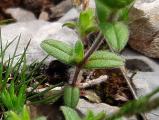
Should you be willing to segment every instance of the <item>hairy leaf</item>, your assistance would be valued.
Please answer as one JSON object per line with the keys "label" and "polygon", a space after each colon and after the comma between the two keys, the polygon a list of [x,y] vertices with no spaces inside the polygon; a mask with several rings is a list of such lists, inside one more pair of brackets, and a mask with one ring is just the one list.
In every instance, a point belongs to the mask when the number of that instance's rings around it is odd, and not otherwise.
{"label": "hairy leaf", "polygon": [[80,92],[79,88],[78,87],[66,86],[65,85],[64,92],[64,104],[69,107],[74,108],[77,106],[79,100]]}
{"label": "hairy leaf", "polygon": [[91,111],[88,111],[88,112],[85,118],[83,119],[86,120],[104,120],[104,119],[106,115],[104,112],[101,112],[96,115]]}
{"label": "hairy leaf", "polygon": [[123,8],[127,6],[133,2],[135,0],[98,0],[101,2],[105,5],[110,6],[108,7],[118,9]]}
{"label": "hairy leaf", "polygon": [[97,29],[94,17],[94,13],[92,9],[87,9],[87,10],[80,13],[79,22],[77,23],[78,25],[78,30],[80,34],[81,37],[85,37],[85,35],[90,34],[88,33],[93,32],[97,30]]}
{"label": "hairy leaf", "polygon": [[64,26],[74,29],[76,27],[76,23],[72,21],[71,22],[67,22],[63,24],[63,28]]}
{"label": "hairy leaf", "polygon": [[104,21],[105,23],[108,18],[111,12],[109,8],[103,4],[100,0],[95,0],[96,6],[96,11],[98,18],[99,22],[103,23]]}
{"label": "hairy leaf", "polygon": [[45,40],[41,43],[41,47],[50,55],[51,55],[59,60],[64,63],[69,64],[70,64],[70,57],[72,53],[72,49],[71,46],[70,46],[67,44],[63,42],[56,40]]}
{"label": "hairy leaf", "polygon": [[72,109],[68,107],[62,106],[61,109],[64,115],[66,120],[81,120],[81,119],[75,110]]}
{"label": "hairy leaf", "polygon": [[72,58],[75,63],[79,63],[83,60],[84,56],[84,46],[81,40],[78,40],[75,45],[74,49],[73,50],[73,56],[72,57],[74,58]]}
{"label": "hairy leaf", "polygon": [[91,69],[95,68],[93,69],[103,68],[107,68],[118,67],[124,65],[124,60],[119,56],[113,53],[106,51],[96,51],[96,52],[92,54],[92,55],[88,61],[85,66],[85,68]]}
{"label": "hairy leaf", "polygon": [[129,31],[127,26],[122,22],[116,22],[114,23],[102,23],[99,25],[101,30],[104,35],[105,38],[109,44],[116,52],[120,52],[126,45],[128,41],[129,35]]}

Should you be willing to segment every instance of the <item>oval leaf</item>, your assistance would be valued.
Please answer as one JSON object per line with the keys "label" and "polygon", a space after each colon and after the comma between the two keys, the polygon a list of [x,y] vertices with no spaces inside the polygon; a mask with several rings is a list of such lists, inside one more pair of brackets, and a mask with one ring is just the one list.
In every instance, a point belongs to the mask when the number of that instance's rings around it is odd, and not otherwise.
{"label": "oval leaf", "polygon": [[78,25],[78,30],[80,34],[81,37],[85,37],[85,35],[86,35],[97,30],[97,28],[94,16],[94,11],[92,9],[88,9],[80,13],[80,15]]}
{"label": "oval leaf", "polygon": [[81,120],[81,119],[75,110],[72,109],[68,107],[62,106],[61,109],[63,113],[66,120]]}
{"label": "oval leaf", "polygon": [[128,41],[129,35],[129,31],[127,26],[122,22],[116,22],[114,23],[102,23],[99,25],[101,30],[104,35],[105,38],[110,45],[116,52],[120,52],[126,45]]}
{"label": "oval leaf", "polygon": [[111,8],[120,9],[125,7],[131,4],[134,0],[98,0],[101,2],[105,5],[109,6]]}
{"label": "oval leaf", "polygon": [[73,58],[72,58],[75,63],[79,63],[83,60],[84,56],[84,46],[81,40],[78,40],[75,45],[73,52]]}
{"label": "oval leaf", "polygon": [[122,58],[119,56],[113,53],[106,51],[96,51],[96,52],[92,54],[92,55],[88,61],[85,66],[85,68],[90,69],[94,69],[107,68],[111,68],[118,67],[124,65],[124,61],[123,58]]}
{"label": "oval leaf", "polygon": [[108,19],[111,12],[111,10],[99,0],[95,0],[96,6],[96,11],[99,22],[106,22],[107,18]]}
{"label": "oval leaf", "polygon": [[67,44],[63,42],[56,40],[45,40],[41,43],[41,47],[50,55],[56,58],[62,62],[68,64],[70,64],[71,60],[70,62],[70,57],[72,53],[72,49],[71,46],[70,46]]}
{"label": "oval leaf", "polygon": [[64,92],[64,103],[67,107],[68,106],[72,108],[75,108],[77,105],[79,100],[80,92],[79,88],[78,87],[66,86],[65,85]]}

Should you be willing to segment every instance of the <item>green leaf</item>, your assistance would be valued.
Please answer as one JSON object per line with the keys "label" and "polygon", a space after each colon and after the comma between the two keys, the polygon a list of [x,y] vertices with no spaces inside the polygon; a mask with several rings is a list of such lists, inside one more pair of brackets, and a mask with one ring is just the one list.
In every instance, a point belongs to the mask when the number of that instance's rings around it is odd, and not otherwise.
{"label": "green leaf", "polygon": [[104,119],[106,116],[107,115],[103,112],[98,113],[95,117],[95,120],[104,120]]}
{"label": "green leaf", "polygon": [[72,29],[76,28],[76,23],[72,21],[71,22],[67,22],[63,24],[63,28],[65,26],[71,28]]}
{"label": "green leaf", "polygon": [[73,51],[73,56],[72,57],[74,58],[72,58],[75,63],[79,63],[83,60],[84,56],[84,46],[81,40],[78,40],[75,45]]}
{"label": "green leaf", "polygon": [[70,62],[70,57],[72,54],[72,50],[71,46],[63,42],[56,40],[45,40],[41,43],[41,47],[50,55],[51,55],[59,60],[64,63],[69,64],[70,64],[71,60]]}
{"label": "green leaf", "polygon": [[102,23],[99,25],[102,32],[103,33],[106,40],[109,44],[116,52],[120,52],[126,45],[128,41],[129,35],[129,31],[127,25],[126,25],[122,22],[117,22],[113,23]]}
{"label": "green leaf", "polygon": [[83,119],[86,120],[96,120],[94,118],[95,116],[93,112],[92,111],[88,111],[88,113],[87,113],[85,118]]}
{"label": "green leaf", "polygon": [[72,109],[68,107],[62,106],[61,109],[63,113],[66,120],[81,120],[81,119],[75,110]]}
{"label": "green leaf", "polygon": [[122,58],[119,56],[113,53],[106,51],[96,51],[96,52],[92,54],[92,55],[84,67],[88,69],[92,69],[107,68],[118,67],[124,65],[124,61],[123,58]]}
{"label": "green leaf", "polygon": [[47,120],[46,117],[42,117],[44,116],[40,117],[39,117],[34,120]]}
{"label": "green leaf", "polygon": [[101,2],[105,5],[109,6],[111,8],[120,9],[125,7],[131,4],[134,0],[98,0]]}
{"label": "green leaf", "polygon": [[98,18],[99,22],[101,22],[102,23],[107,21],[110,15],[111,11],[108,7],[103,4],[100,0],[95,0],[96,6],[96,11]]}
{"label": "green leaf", "polygon": [[30,116],[28,110],[26,106],[23,107],[22,118],[24,120],[30,120]]}
{"label": "green leaf", "polygon": [[106,115],[104,112],[101,112],[96,115],[93,115],[95,114],[91,111],[87,111],[89,112],[87,113],[85,118],[83,119],[86,120],[104,120],[104,119]]}
{"label": "green leaf", "polygon": [[80,15],[78,23],[77,22],[78,28],[78,32],[79,32],[81,37],[84,37],[88,34],[97,30],[96,22],[94,16],[94,11],[92,9],[88,9],[80,13]]}
{"label": "green leaf", "polygon": [[66,86],[65,85],[64,92],[64,104],[69,107],[74,108],[77,106],[79,99],[80,95],[80,91],[78,87]]}
{"label": "green leaf", "polygon": [[129,18],[129,14],[130,8],[132,6],[127,6],[129,7],[126,7],[122,9],[121,8],[118,12],[118,17],[119,15],[118,21],[121,21],[128,22]]}
{"label": "green leaf", "polygon": [[23,84],[23,87],[22,85],[19,91],[19,93],[17,97],[17,102],[16,100],[17,104],[17,109],[21,110],[20,109],[24,106],[26,96],[25,98],[25,88],[26,88]]}
{"label": "green leaf", "polygon": [[11,111],[9,113],[8,111],[8,116],[7,120],[21,120],[21,119],[15,112]]}

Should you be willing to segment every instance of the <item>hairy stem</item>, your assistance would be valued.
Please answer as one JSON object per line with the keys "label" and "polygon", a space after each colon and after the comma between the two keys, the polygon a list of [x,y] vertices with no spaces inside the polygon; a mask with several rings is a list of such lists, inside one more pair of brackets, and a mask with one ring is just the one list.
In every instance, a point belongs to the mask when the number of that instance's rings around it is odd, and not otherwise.
{"label": "hairy stem", "polygon": [[74,86],[78,85],[81,81],[80,78],[78,81],[78,76],[83,66],[87,61],[92,54],[97,50],[102,42],[102,40],[100,39],[102,35],[102,34],[103,33],[99,32],[94,42],[90,48],[86,53],[83,60],[82,61],[82,62],[77,65],[76,68],[73,78],[72,83],[73,87]]}

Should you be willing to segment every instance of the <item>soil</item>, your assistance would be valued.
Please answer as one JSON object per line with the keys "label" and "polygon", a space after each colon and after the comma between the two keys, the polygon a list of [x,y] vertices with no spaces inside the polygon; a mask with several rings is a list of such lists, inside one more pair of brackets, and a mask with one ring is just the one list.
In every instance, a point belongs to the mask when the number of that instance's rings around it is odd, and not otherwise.
{"label": "soil", "polygon": [[[84,71],[83,74],[83,81],[89,76],[90,79],[94,79],[99,77],[102,75],[108,75],[109,79],[106,82],[96,86],[89,88],[89,90],[93,90],[100,98],[102,101],[102,102],[110,104],[110,105],[119,106],[123,105],[124,103],[133,98],[125,80],[121,73],[119,69],[97,69],[99,70],[89,71]],[[69,78],[69,72],[68,72],[70,67],[58,61],[52,61],[46,71],[48,78],[48,82],[51,84],[56,84],[62,82],[67,82],[67,81]]]}
{"label": "soil", "polygon": [[[10,8],[19,7],[30,11],[33,12],[36,17],[39,18],[40,14],[45,11],[46,12],[50,15],[57,12],[60,15],[50,16],[50,18],[48,18],[49,21],[56,20],[56,17],[61,17],[62,14],[58,12],[59,10],[58,11],[54,9],[55,7],[63,1],[66,1],[64,0],[1,0],[0,3],[0,20],[11,19],[12,17],[4,11],[8,8]],[[61,12],[63,12],[62,9]]]}
{"label": "soil", "polygon": [[120,106],[124,104],[126,102],[131,99],[133,99],[133,96],[132,96],[130,91],[124,78],[120,70],[118,69],[98,69],[100,70],[95,70],[93,73],[92,79],[93,78],[97,78],[101,76],[102,75],[108,75],[109,79],[104,83],[102,83],[102,84],[95,87],[95,90],[97,93],[101,98],[102,102],[112,105],[116,106]]}

